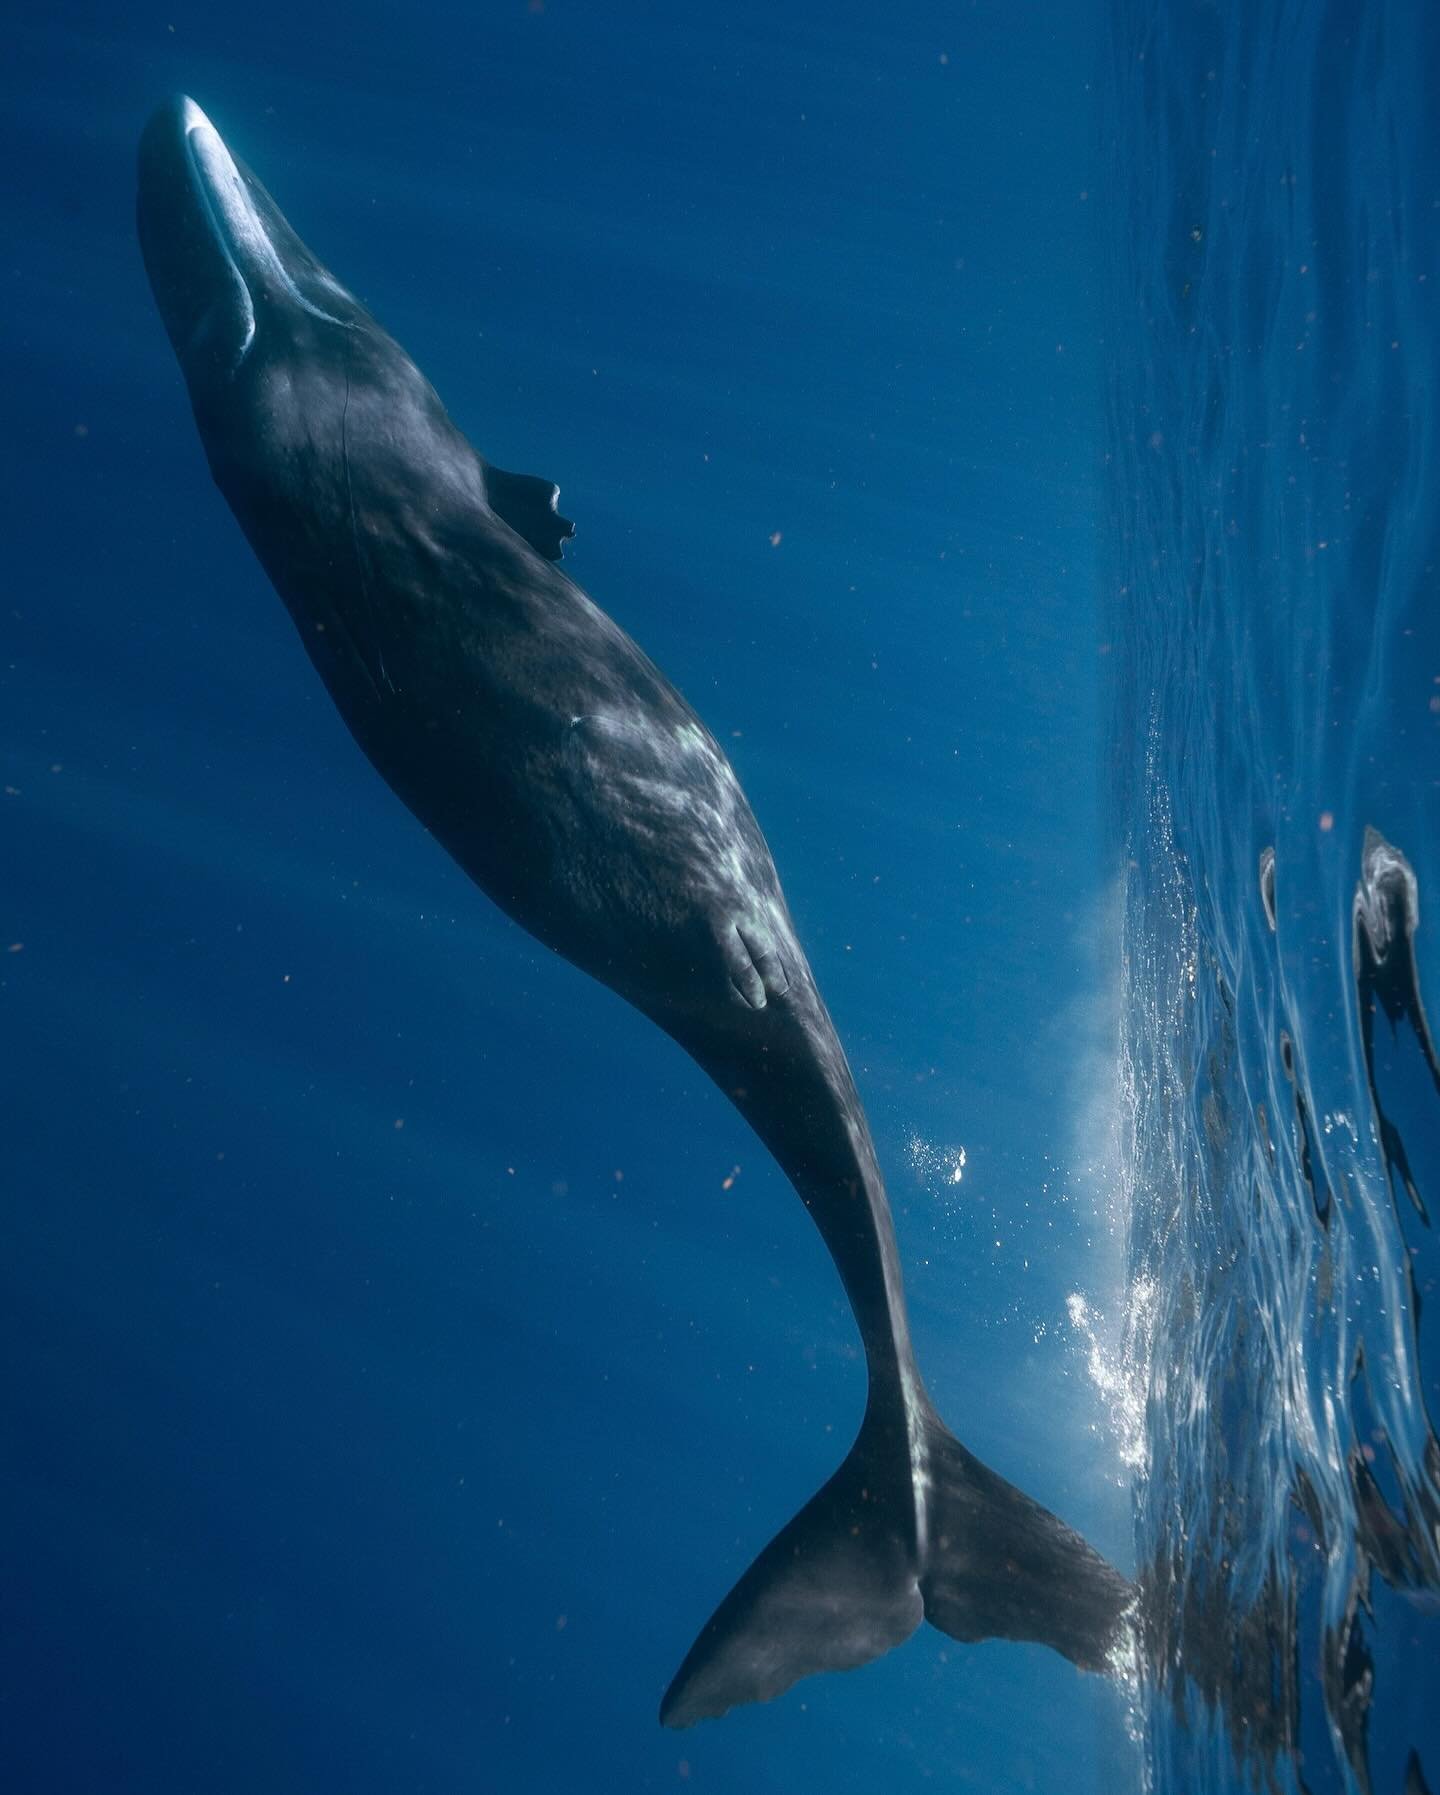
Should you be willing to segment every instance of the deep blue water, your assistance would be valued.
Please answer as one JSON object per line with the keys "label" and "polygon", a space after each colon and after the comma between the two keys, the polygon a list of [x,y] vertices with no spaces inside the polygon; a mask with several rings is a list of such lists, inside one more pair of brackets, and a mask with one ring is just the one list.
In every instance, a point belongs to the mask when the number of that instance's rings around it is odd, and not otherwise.
{"label": "deep blue water", "polygon": [[[13,177],[2,358],[10,561],[0,665],[5,1204],[0,1480],[0,1785],[26,1791],[870,1790],[1403,1789],[1412,1749],[1436,1784],[1435,1240],[1440,1114],[1392,952],[1375,974],[1352,923],[1370,827],[1414,870],[1419,985],[1434,1018],[1440,629],[1436,618],[1436,31],[1418,0],[1396,5],[713,8],[526,6],[129,11],[60,3],[15,21],[1,140]],[[134,142],[153,105],[192,92],[318,251],[409,349],[488,456],[557,480],[579,531],[566,565],[673,677],[733,754],[856,1071],[895,1205],[920,1363],[964,1443],[1143,1580],[1134,1662],[1107,1683],[1036,1647],[917,1637],[879,1662],[677,1736],[656,1725],[657,1700],[713,1603],[838,1461],[864,1401],[858,1343],[831,1266],[793,1193],[707,1079],[649,1024],[495,913],[375,776],[349,738],[210,478],[133,238]],[[1391,916],[1398,875],[1367,887],[1363,918]],[[1274,849],[1274,931],[1258,869]]]}
{"label": "deep blue water", "polygon": [[488,456],[557,480],[579,531],[566,566],[655,656],[733,752],[855,1067],[893,1190],[921,1361],[939,1404],[970,1448],[1129,1563],[1122,1473],[1064,1315],[1067,1293],[1121,1272],[1072,1177],[1071,1043],[1094,976],[1099,859],[1095,657],[1098,367],[1087,187],[1095,153],[1089,12],[1015,30],[1009,11],[632,7],[617,15],[550,4],[147,13],[62,5],[18,21],[4,149],[20,181],[6,279],[12,565],[4,658],[8,1096],[4,1714],[8,1783],[27,1790],[886,1789],[1093,1786],[1125,1742],[1123,1698],[1038,1648],[958,1646],[929,1630],[877,1665],[679,1736],[657,1727],[658,1699],[703,1620],[758,1549],[833,1470],[860,1416],[864,1371],[837,1281],[799,1202],[716,1091],[653,1027],[499,917],[373,775],[347,735],[211,480],[133,239],[134,143],[153,105],[176,88],[193,93],[322,255],[408,347]]}

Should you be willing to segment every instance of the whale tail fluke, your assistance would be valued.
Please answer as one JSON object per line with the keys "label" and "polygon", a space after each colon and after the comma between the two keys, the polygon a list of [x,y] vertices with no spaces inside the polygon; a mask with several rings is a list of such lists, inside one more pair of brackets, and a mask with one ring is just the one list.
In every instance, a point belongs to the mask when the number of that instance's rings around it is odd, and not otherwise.
{"label": "whale tail fluke", "polygon": [[745,1703],[772,1700],[801,1678],[822,1671],[856,1668],[908,1639],[924,1616],[915,1568],[913,1503],[908,1477],[896,1477],[896,1466],[905,1467],[903,1445],[867,1417],[853,1447],[837,1472],[761,1553],[718,1608],[693,1645],[661,1704],[660,1719],[666,1726],[685,1727]]}
{"label": "whale tail fluke", "polygon": [[1135,1588],[1073,1529],[969,1453],[932,1413],[925,1426],[928,1459],[927,1535],[920,1583],[926,1620],[951,1637],[967,1643],[995,1637],[1046,1644],[1086,1671],[1110,1670],[1135,1596]]}
{"label": "whale tail fluke", "polygon": [[[958,1641],[998,1637],[1046,1643],[1085,1670],[1107,1669],[1134,1593],[1131,1585],[1067,1525],[974,1458],[928,1410],[923,1425],[925,1468],[916,1480],[904,1442],[868,1417],[849,1455],[833,1477],[760,1554],[704,1627],[662,1701],[660,1720],[670,1727],[685,1727],[745,1703],[771,1700],[808,1674],[859,1667],[908,1639],[923,1618]],[[923,1528],[917,1525],[915,1489],[923,1492]]]}

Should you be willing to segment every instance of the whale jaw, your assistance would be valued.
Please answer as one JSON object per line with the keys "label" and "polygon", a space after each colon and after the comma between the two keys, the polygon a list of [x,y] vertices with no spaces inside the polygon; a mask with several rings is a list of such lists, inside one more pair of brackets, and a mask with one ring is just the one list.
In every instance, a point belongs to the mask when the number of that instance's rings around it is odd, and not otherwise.
{"label": "whale jaw", "polygon": [[306,326],[353,330],[363,313],[356,301],[305,246],[256,177],[235,157],[201,107],[182,94],[158,108],[142,134],[138,162],[137,222],[143,258],[167,331],[190,383],[234,377],[266,328]]}

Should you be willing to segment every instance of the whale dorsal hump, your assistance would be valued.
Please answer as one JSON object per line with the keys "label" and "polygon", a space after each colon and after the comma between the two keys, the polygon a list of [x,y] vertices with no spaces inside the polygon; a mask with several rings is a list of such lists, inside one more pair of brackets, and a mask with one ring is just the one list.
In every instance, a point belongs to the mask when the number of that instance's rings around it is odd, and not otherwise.
{"label": "whale dorsal hump", "polygon": [[506,524],[529,543],[539,554],[552,561],[560,561],[563,542],[574,534],[575,524],[558,513],[559,485],[537,476],[513,473],[488,464],[485,470],[486,495],[491,508]]}

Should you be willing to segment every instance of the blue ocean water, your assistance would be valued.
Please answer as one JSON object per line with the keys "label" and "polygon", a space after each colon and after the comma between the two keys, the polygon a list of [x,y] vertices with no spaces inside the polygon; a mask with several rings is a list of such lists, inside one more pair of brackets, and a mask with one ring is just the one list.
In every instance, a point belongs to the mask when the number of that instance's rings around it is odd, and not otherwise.
{"label": "blue ocean water", "polygon": [[[129,11],[66,0],[13,21],[3,143],[13,180],[3,373],[10,562],[0,672],[6,1134],[0,1421],[0,1781],[21,1791],[776,1790],[1420,1789],[1435,1782],[1435,1253],[1437,1109],[1423,1050],[1436,848],[1434,416],[1435,30],[1422,8],[1096,4],[601,10],[569,2]],[[864,1402],[859,1345],[832,1268],[792,1191],[709,1082],[648,1024],[497,915],[381,784],[353,745],[210,479],[134,242],[134,143],[157,100],[192,92],[316,249],[410,350],[487,455],[557,481],[579,531],[566,565],[667,670],[732,752],[856,1071],[895,1205],[921,1367],[959,1437],[1141,1579],[1135,1651],[1114,1679],[1084,1678],[1038,1646],[957,1644],[928,1629],[879,1662],[677,1736],[656,1725],[657,1700],[713,1603],[838,1462]]]}
{"label": "blue ocean water", "polygon": [[1110,391],[1106,612],[1114,662],[1111,747],[1122,892],[1121,1158],[1129,1222],[1128,1393],[1142,1411],[1135,1545],[1145,1591],[1138,1709],[1151,1787],[1419,1792],[1440,1776],[1440,1348],[1433,1318],[1440,1272],[1440,1077],[1432,1028],[1440,985],[1435,903],[1440,874],[1440,513],[1435,509],[1440,181],[1432,102],[1440,72],[1440,15],[1427,5],[1123,5],[1115,10],[1106,98],[1112,195],[1109,317],[1126,342]]}
{"label": "blue ocean water", "polygon": [[414,355],[463,427],[495,462],[557,480],[578,532],[565,565],[662,665],[733,754],[857,1074],[895,1203],[921,1366],[964,1443],[1129,1567],[1125,1476],[1065,1301],[1081,1284],[1107,1313],[1121,1303],[1120,1237],[1076,1174],[1076,1046],[1104,1061],[1093,1009],[1102,896],[1095,656],[1098,368],[1091,211],[1094,16],[1085,8],[1017,28],[1010,9],[710,7],[258,5],[129,12],[63,0],[13,21],[3,147],[14,171],[3,374],[11,545],[3,665],[7,1103],[0,1781],[13,1789],[143,1791],[1097,1788],[1131,1758],[1124,1693],[1034,1646],[961,1646],[928,1629],[878,1663],[679,1735],[657,1726],[659,1698],[714,1603],[837,1464],[861,1416],[865,1372],[842,1291],[799,1201],[716,1089],[653,1027],[496,914],[373,774],[346,732],[209,475],[134,240],[135,142],[161,98],[192,93],[319,253]]}

